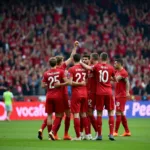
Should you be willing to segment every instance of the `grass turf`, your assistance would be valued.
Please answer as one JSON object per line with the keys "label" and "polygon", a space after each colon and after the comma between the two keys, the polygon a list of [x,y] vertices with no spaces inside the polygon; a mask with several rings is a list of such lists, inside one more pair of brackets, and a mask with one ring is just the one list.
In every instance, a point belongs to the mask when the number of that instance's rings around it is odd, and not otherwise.
{"label": "grass turf", "polygon": [[[150,119],[130,119],[128,120],[131,132],[132,132],[132,136],[130,137],[116,137],[116,141],[109,141],[108,138],[108,128],[107,119],[103,119],[103,141],[48,141],[47,129],[45,129],[44,134],[44,139],[41,141],[37,139],[37,132],[42,122],[43,121],[18,121],[4,122],[0,122],[0,150],[41,150],[39,149],[46,150],[50,149],[55,150],[108,150],[114,150],[118,149],[123,150],[149,150],[150,148]],[[58,134],[61,139],[63,136],[64,127],[64,123],[62,123],[61,127]],[[71,123],[70,132],[69,130],[70,135],[74,137],[75,135],[74,129],[73,127],[73,123]],[[124,132],[122,126],[119,131],[120,134]]]}

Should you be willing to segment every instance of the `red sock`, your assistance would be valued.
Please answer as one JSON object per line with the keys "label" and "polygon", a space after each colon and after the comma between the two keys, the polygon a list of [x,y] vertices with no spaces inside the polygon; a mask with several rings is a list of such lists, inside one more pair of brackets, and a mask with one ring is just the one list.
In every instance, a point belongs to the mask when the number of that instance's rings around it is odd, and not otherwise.
{"label": "red sock", "polygon": [[116,115],[116,122],[115,127],[115,131],[117,134],[120,126],[121,120],[121,115]]}
{"label": "red sock", "polygon": [[[58,131],[60,127],[61,123],[57,126],[56,132],[57,131]],[[57,135],[57,132],[54,134]],[[61,120],[62,122],[62,117]]]}
{"label": "red sock", "polygon": [[87,117],[83,117],[83,125],[85,129],[85,134],[88,135],[89,133],[89,122]]}
{"label": "red sock", "polygon": [[70,117],[67,117],[66,115],[65,122],[65,135],[67,135],[69,130],[70,124]]}
{"label": "red sock", "polygon": [[123,115],[121,118],[123,126],[126,132],[129,132],[128,123],[126,118],[127,117]]}
{"label": "red sock", "polygon": [[80,132],[83,132],[83,118],[80,118]]}
{"label": "red sock", "polygon": [[47,125],[47,118],[45,118],[41,126],[42,132],[44,130]]}
{"label": "red sock", "polygon": [[114,125],[114,116],[109,116],[109,126],[110,134],[113,135]]}
{"label": "red sock", "polygon": [[80,137],[80,119],[78,118],[74,118],[74,128],[76,133],[76,137]]}
{"label": "red sock", "polygon": [[89,116],[90,120],[91,123],[96,133],[97,131],[97,122],[94,116],[92,115],[93,116]]}
{"label": "red sock", "polygon": [[97,116],[97,126],[98,136],[101,136],[102,134],[102,117],[101,116]]}
{"label": "red sock", "polygon": [[89,116],[88,118],[88,122],[89,128],[88,126],[89,130],[89,134],[91,134],[91,124]]}
{"label": "red sock", "polygon": [[52,125],[47,125],[48,133],[51,131],[52,127]]}
{"label": "red sock", "polygon": [[56,117],[53,124],[52,130],[55,135],[59,129],[61,122],[62,118],[58,117]]}

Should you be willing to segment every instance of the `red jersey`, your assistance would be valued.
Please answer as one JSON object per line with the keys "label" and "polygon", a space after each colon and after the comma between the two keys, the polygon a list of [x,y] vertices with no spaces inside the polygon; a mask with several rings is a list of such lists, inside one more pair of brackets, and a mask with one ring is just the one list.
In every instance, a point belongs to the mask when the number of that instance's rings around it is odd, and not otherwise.
{"label": "red jersey", "polygon": [[[67,74],[65,70],[66,70],[67,66],[66,63],[64,63],[60,66],[57,66],[57,68],[62,70],[65,71],[65,74],[67,77]],[[68,94],[68,91],[67,86],[63,86],[62,88],[63,90],[63,94]]]}
{"label": "red jersey", "polygon": [[42,81],[46,83],[47,83],[48,87],[47,90],[47,94],[51,95],[50,96],[55,98],[55,95],[57,98],[59,94],[61,97],[62,93],[61,87],[55,88],[54,85],[57,81],[58,82],[63,83],[63,78],[65,77],[64,72],[63,70],[57,69],[51,69],[49,70],[44,73],[43,79]]}
{"label": "red jersey", "polygon": [[88,74],[88,82],[87,85],[89,94],[90,93],[96,93],[96,79],[94,73],[94,71],[90,71]]}
{"label": "red jersey", "polygon": [[[117,82],[116,81],[115,92],[115,97],[126,97],[126,81],[125,83],[124,79],[121,80]],[[128,74],[126,70],[125,69],[121,69],[123,70],[117,71],[116,70],[115,77],[120,76],[123,78],[127,78],[128,76]]]}
{"label": "red jersey", "polygon": [[[75,65],[68,70],[69,72],[70,77],[72,77],[74,82],[81,82],[86,80],[87,78],[87,72],[80,64],[76,64],[78,65]],[[72,95],[80,97],[87,97],[87,87],[85,86],[72,86]]]}
{"label": "red jersey", "polygon": [[99,95],[112,95],[112,86],[110,82],[111,81],[111,77],[113,77],[115,73],[114,69],[111,65],[103,63],[99,63],[97,64],[93,67],[93,71],[95,71],[96,79],[96,94]]}

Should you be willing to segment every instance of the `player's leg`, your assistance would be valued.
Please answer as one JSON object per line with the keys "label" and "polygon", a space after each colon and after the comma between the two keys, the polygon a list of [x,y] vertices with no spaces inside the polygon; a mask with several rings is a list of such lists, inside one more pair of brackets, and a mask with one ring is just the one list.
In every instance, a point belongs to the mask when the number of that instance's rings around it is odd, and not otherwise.
{"label": "player's leg", "polygon": [[79,113],[73,113],[74,121],[74,127],[76,135],[76,137],[71,140],[76,140],[74,141],[78,140],[81,140],[80,131],[80,118],[78,117],[80,117]]}
{"label": "player's leg", "polygon": [[71,114],[69,102],[69,98],[67,94],[65,94],[64,99],[65,114],[66,116],[64,121],[65,127],[64,138],[62,139],[67,140],[71,140],[71,137],[68,133],[70,126],[70,118]]}
{"label": "player's leg", "polygon": [[125,115],[124,114],[123,112],[121,115],[121,119],[123,126],[125,130],[125,132],[120,136],[131,136],[131,133],[129,129],[127,119]]}
{"label": "player's leg", "polygon": [[[95,94],[91,94],[89,95],[88,104],[88,117],[90,122],[89,125],[92,124],[93,127],[95,131],[95,132],[97,136],[97,121],[93,114],[96,104],[96,95]],[[89,128],[90,130],[90,125]]]}
{"label": "player's leg", "polygon": [[43,122],[38,132],[38,137],[41,141],[43,138],[42,134],[43,132],[43,131],[47,125],[47,117],[46,117]]}
{"label": "player's leg", "polygon": [[53,140],[57,140],[56,135],[60,127],[63,115],[63,113],[56,113],[55,116],[55,120],[54,120],[52,128],[50,133],[49,134],[51,139]]}
{"label": "player's leg", "polygon": [[56,140],[55,136],[57,133],[60,127],[62,119],[64,112],[64,103],[62,97],[60,98],[59,94],[58,97],[54,99],[53,104],[54,109],[55,113],[55,120],[54,120],[51,132],[50,131],[49,135],[52,140]]}
{"label": "player's leg", "polygon": [[116,116],[115,127],[114,131],[113,136],[118,136],[118,131],[120,126],[121,120],[121,112],[120,111],[116,111]]}
{"label": "player's leg", "polygon": [[97,125],[98,137],[97,137],[92,140],[102,140],[102,113],[104,105],[104,96],[102,95],[96,95],[96,103],[97,117]]}
{"label": "player's leg", "polygon": [[113,135],[116,136],[118,136],[118,131],[120,126],[121,120],[121,112],[122,112],[120,108],[121,102],[120,98],[115,98],[116,111],[116,115],[115,128]]}
{"label": "player's leg", "polygon": [[108,120],[109,128],[109,138],[112,142],[113,141],[115,140],[113,135],[114,125],[114,103],[113,96],[111,95],[105,95],[105,107],[108,111],[109,121]]}
{"label": "player's leg", "polygon": [[102,110],[97,110],[97,126],[98,136],[93,139],[94,140],[102,140]]}
{"label": "player's leg", "polygon": [[84,131],[83,122],[83,118],[81,117],[81,113],[80,116],[80,135],[83,140],[84,136],[83,129]]}
{"label": "player's leg", "polygon": [[85,135],[84,139],[88,140],[92,139],[92,137],[89,133],[89,119],[87,115],[88,107],[88,101],[87,97],[83,97],[82,99],[81,97],[81,107],[80,111],[81,113],[81,117],[83,121],[83,127],[85,130]]}
{"label": "player's leg", "polygon": [[71,101],[71,112],[73,113],[74,121],[74,128],[76,135],[76,137],[71,140],[81,140],[80,131],[80,113],[79,115],[80,109],[80,98],[78,97],[72,96]]}
{"label": "player's leg", "polygon": [[12,112],[12,105],[6,105],[7,118],[5,119],[8,121],[10,121],[10,116]]}

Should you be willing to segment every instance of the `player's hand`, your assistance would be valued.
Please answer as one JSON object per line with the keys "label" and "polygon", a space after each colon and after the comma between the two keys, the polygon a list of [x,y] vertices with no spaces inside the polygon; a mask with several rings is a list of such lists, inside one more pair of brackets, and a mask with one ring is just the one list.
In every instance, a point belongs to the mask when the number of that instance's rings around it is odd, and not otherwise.
{"label": "player's hand", "polygon": [[74,47],[78,47],[79,46],[79,42],[77,41],[74,42]]}
{"label": "player's hand", "polygon": [[130,98],[130,93],[128,92],[126,92],[126,97],[129,98]]}
{"label": "player's hand", "polygon": [[54,85],[55,89],[56,88],[60,86],[60,82],[56,82]]}
{"label": "player's hand", "polygon": [[43,88],[47,88],[48,86],[48,84],[43,82],[42,81],[42,86]]}
{"label": "player's hand", "polygon": [[86,82],[85,81],[81,81],[83,82],[80,82],[81,86],[86,86]]}

